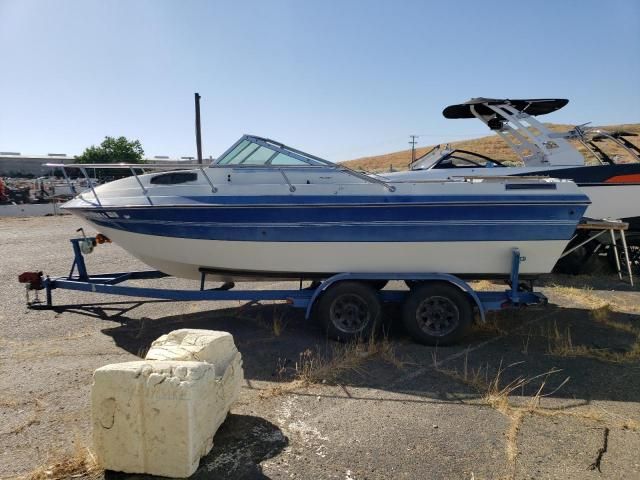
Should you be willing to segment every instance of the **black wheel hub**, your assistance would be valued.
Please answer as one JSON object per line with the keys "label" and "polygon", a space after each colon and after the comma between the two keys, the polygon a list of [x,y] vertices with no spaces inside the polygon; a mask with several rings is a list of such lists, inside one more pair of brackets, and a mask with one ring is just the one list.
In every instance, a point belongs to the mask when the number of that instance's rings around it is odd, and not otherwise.
{"label": "black wheel hub", "polygon": [[629,255],[629,259],[631,266],[635,271],[635,273],[640,272],[640,245],[632,245],[628,247]]}
{"label": "black wheel hub", "polygon": [[[640,274],[640,245],[630,244],[632,245],[628,245],[629,259],[629,263],[633,274],[637,275]],[[622,247],[618,246],[618,256],[622,272],[625,273],[626,271],[626,260],[624,251]],[[612,265],[615,270],[616,266]],[[614,263],[612,260],[612,264]]]}
{"label": "black wheel hub", "polygon": [[365,300],[359,296],[354,294],[344,294],[335,299],[330,309],[330,320],[336,328],[346,333],[356,333],[364,329],[370,321],[370,312],[367,304]]}
{"label": "black wheel hub", "polygon": [[418,326],[426,333],[431,336],[443,336],[447,335],[455,330],[459,324],[460,320],[460,313],[455,303],[448,298],[440,296],[432,296],[425,299],[421,302],[416,310],[416,318]]}

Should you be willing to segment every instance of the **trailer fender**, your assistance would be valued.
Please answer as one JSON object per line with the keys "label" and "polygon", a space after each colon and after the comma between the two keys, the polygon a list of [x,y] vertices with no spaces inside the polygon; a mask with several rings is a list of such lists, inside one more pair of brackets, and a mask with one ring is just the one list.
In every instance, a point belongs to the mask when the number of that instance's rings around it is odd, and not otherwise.
{"label": "trailer fender", "polygon": [[337,282],[348,280],[356,281],[377,280],[406,280],[429,281],[440,281],[453,284],[464,292],[469,295],[479,312],[481,321],[485,322],[485,309],[483,304],[478,295],[468,283],[458,277],[448,274],[435,273],[429,274],[398,274],[394,275],[366,274],[341,273],[333,276],[323,281],[315,290],[308,302],[305,313],[305,319],[310,319],[315,304],[318,298],[331,286]]}

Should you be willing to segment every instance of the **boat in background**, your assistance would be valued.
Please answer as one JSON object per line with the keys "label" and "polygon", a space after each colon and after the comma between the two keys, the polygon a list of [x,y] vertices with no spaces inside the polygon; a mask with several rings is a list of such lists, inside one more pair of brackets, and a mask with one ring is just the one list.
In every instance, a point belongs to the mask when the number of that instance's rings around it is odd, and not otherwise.
{"label": "boat in background", "polygon": [[[443,179],[460,176],[543,176],[573,180],[592,201],[585,216],[596,219],[617,219],[629,223],[631,231],[640,231],[640,149],[625,138],[634,135],[628,132],[609,132],[599,129],[580,126],[564,132],[554,132],[534,117],[557,111],[569,103],[567,99],[501,99],[475,98],[467,102],[446,107],[443,111],[444,118],[455,119],[477,118],[502,138],[513,151],[523,165],[511,166],[507,163],[472,152],[447,146],[437,146],[411,164],[409,171],[390,173],[383,176],[390,181],[403,180]],[[610,156],[598,145],[605,141],[610,142],[626,153],[628,163],[622,163],[620,159]],[[590,164],[571,142],[581,143],[591,155],[595,164]]]}
{"label": "boat in background", "polygon": [[160,271],[177,277],[200,279],[204,271],[208,278],[226,281],[273,278],[288,279],[326,278],[340,272],[374,273],[437,272],[454,274],[464,278],[506,277],[510,274],[514,247],[521,251],[520,273],[527,276],[549,272],[571,238],[590,201],[573,182],[550,179],[506,177],[419,181],[388,181],[365,175],[266,138],[244,135],[211,165],[185,171],[184,166],[144,164],[144,170],[177,168],[181,170],[139,174],[140,165],[48,165],[60,168],[79,168],[86,176],[86,168],[131,168],[132,176],[89,189],[62,207],[80,217],[137,258]]}
{"label": "boat in background", "polygon": [[74,179],[62,180],[54,177],[22,178],[0,177],[0,217],[24,217],[39,216],[60,215],[59,205],[75,196],[77,192],[98,184],[97,179]]}

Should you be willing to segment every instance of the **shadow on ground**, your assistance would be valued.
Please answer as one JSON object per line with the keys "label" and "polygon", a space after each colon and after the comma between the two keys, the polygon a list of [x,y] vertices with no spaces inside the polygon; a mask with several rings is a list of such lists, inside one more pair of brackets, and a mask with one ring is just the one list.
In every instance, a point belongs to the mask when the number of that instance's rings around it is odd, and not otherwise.
{"label": "shadow on ground", "polygon": [[[541,376],[520,389],[516,394],[533,395],[544,381],[544,392],[554,392],[553,397],[582,399],[581,403],[597,400],[640,402],[640,384],[635,380],[640,364],[640,316],[608,310],[596,311],[550,305],[545,309],[525,310],[509,310],[490,315],[486,324],[476,325],[460,345],[453,347],[428,347],[415,344],[398,325],[399,313],[395,310],[387,311],[387,331],[388,347],[384,356],[362,354],[366,360],[356,360],[357,368],[337,368],[337,375],[328,379],[329,383],[366,387],[454,401],[458,395],[478,395],[477,389],[470,388],[469,382],[452,383],[442,375],[442,370],[454,371],[469,378],[473,375],[489,383],[501,371],[501,383],[506,384],[516,379]],[[83,306],[83,313],[119,323],[103,330],[119,347],[142,358],[152,342],[161,335],[180,328],[198,328],[230,331],[243,355],[245,374],[249,388],[253,380],[286,382],[296,378],[309,357],[322,358],[327,364],[337,352],[344,353],[339,344],[327,339],[318,323],[306,320],[300,311],[281,304],[267,305],[246,304],[240,307],[196,312],[152,319],[132,317],[136,304]]]}
{"label": "shadow on ground", "polygon": [[[277,426],[261,418],[253,416],[229,414],[227,418],[215,435],[215,443],[210,453],[201,459],[197,472],[189,478],[193,480],[238,479],[268,479],[262,472],[260,463],[279,454],[288,444],[288,440]],[[105,480],[142,480],[159,478],[148,475],[134,475],[107,471],[105,475]]]}

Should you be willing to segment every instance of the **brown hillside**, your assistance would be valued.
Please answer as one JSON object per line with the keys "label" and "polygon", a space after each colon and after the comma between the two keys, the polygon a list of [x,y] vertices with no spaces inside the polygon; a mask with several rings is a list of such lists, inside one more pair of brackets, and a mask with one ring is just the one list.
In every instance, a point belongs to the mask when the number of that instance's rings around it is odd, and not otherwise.
{"label": "brown hillside", "polygon": [[[406,170],[411,158],[411,150],[401,151],[382,155],[365,157],[347,161],[343,164],[351,168],[373,172],[380,172],[389,171],[391,167],[395,170]],[[448,142],[454,147],[479,153],[496,159],[517,162],[517,157],[504,141],[498,135],[494,134],[489,136],[464,141]],[[600,128],[611,131],[621,129],[638,134],[639,137],[628,138],[636,145],[640,144],[640,123],[604,126]],[[631,159],[626,151],[608,142],[602,144],[602,148],[610,155],[619,155],[624,158]],[[546,124],[553,130],[561,131],[570,129],[572,125]],[[430,150],[434,145],[416,148],[416,159]],[[592,160],[592,156],[588,153],[584,147],[576,142],[578,148],[583,155],[587,154],[588,161]]]}

